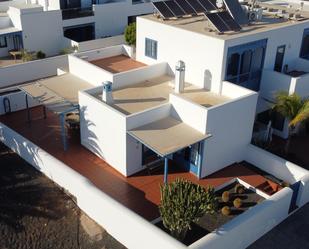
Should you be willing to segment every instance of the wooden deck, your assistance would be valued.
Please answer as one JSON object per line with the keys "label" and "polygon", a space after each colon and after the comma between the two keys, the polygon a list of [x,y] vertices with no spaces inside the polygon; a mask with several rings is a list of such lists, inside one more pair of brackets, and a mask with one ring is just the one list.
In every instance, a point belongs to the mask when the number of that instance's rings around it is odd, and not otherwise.
{"label": "wooden deck", "polygon": [[[27,111],[22,111],[2,116],[0,116],[0,121],[8,126],[46,151],[89,179],[97,187],[124,205],[150,221],[158,217],[159,215],[157,206],[160,201],[159,185],[163,183],[163,171],[159,170],[150,175],[146,172],[141,172],[133,176],[128,177],[124,177],[105,162],[80,145],[78,134],[68,134],[69,146],[68,151],[64,152],[61,141],[60,128],[58,117],[48,111],[46,119],[43,119],[43,113],[41,107],[32,108],[32,120],[31,124],[27,123]],[[212,185],[216,187],[236,177],[240,178],[256,188],[265,182],[265,178],[255,171],[243,164],[234,164],[223,169],[199,181],[194,175],[183,171],[176,165],[171,165],[168,179],[171,181],[178,177],[186,178],[203,186]]]}
{"label": "wooden deck", "polygon": [[90,61],[89,62],[103,69],[112,73],[118,73],[138,68],[145,66],[146,65],[142,63],[132,59],[130,57],[123,55],[117,55],[119,56],[115,56],[96,60]]}

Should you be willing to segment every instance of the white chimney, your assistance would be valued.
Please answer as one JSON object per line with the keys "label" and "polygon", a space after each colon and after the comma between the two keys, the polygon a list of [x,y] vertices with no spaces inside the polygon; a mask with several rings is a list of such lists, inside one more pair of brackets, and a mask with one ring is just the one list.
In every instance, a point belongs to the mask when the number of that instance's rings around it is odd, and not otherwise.
{"label": "white chimney", "polygon": [[184,91],[185,83],[185,63],[183,61],[179,60],[176,65],[175,76],[175,92],[178,93],[182,93]]}
{"label": "white chimney", "polygon": [[102,99],[106,104],[111,104],[113,103],[112,88],[112,82],[108,81],[104,81],[106,82],[103,82],[103,86]]}

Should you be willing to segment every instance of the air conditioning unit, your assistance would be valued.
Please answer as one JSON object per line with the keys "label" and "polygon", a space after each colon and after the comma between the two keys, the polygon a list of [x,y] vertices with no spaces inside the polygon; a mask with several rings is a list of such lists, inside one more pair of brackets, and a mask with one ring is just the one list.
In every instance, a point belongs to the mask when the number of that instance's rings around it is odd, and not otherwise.
{"label": "air conditioning unit", "polygon": [[250,22],[259,21],[263,20],[262,19],[262,17],[263,9],[261,8],[258,8],[248,11],[248,18]]}

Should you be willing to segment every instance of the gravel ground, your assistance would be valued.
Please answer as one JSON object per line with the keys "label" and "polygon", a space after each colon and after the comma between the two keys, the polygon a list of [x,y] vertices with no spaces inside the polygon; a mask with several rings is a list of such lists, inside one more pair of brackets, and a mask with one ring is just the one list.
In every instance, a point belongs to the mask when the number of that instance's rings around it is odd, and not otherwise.
{"label": "gravel ground", "polygon": [[7,150],[5,146],[0,143],[0,249],[105,249],[121,249],[125,248],[105,231],[100,227],[101,234],[95,238],[89,236],[84,230],[80,223],[81,211],[75,204],[72,198],[50,180],[32,167],[15,154]]}

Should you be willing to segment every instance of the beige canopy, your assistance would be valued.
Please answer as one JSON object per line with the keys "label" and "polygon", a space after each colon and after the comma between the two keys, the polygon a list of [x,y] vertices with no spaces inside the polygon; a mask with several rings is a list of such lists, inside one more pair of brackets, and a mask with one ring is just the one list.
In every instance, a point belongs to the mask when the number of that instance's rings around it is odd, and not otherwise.
{"label": "beige canopy", "polygon": [[203,134],[186,124],[172,117],[168,117],[156,121],[128,131],[128,134],[149,148],[162,157],[164,157],[176,152],[198,142],[199,142],[211,136],[208,134]]}
{"label": "beige canopy", "polygon": [[81,90],[85,90],[93,87],[92,85],[85,81],[69,73],[61,75],[40,80],[26,85],[21,86],[20,89],[33,98],[44,105],[49,109],[54,112],[58,114],[63,112],[73,107],[78,105],[78,92]]}

